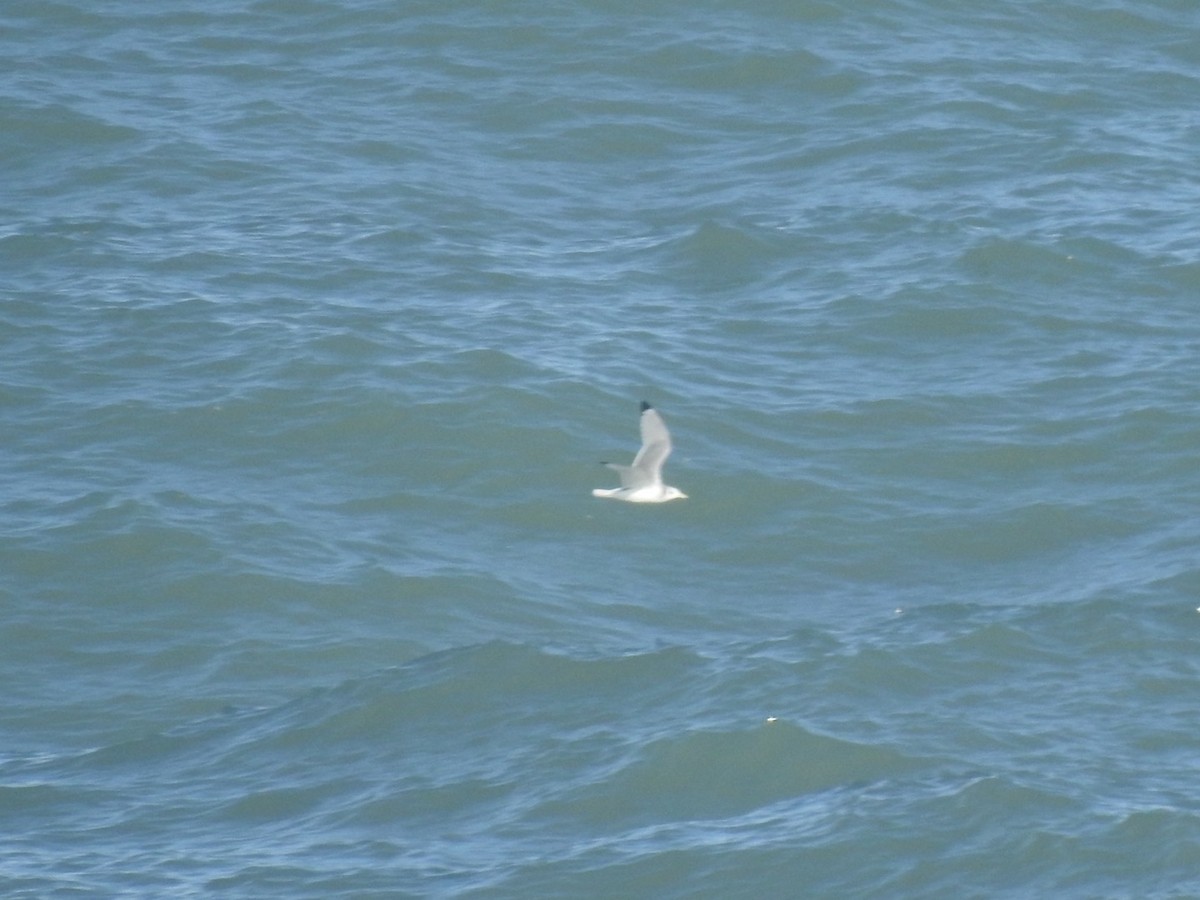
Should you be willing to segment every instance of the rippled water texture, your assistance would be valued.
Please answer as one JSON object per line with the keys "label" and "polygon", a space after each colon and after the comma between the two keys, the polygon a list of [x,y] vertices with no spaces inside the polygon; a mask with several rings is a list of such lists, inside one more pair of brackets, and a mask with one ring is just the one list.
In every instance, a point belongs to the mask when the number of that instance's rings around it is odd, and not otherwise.
{"label": "rippled water texture", "polygon": [[[0,893],[11,898],[121,897],[1199,897],[1200,578],[1195,530],[1200,436],[1200,264],[1195,223],[1200,203],[1200,12],[1192,2],[867,2],[459,4],[367,0],[164,4],[11,1],[0,8],[0,154],[0,480]],[[661,408],[676,441],[666,473],[691,499],[649,508],[592,499],[590,489],[616,483],[596,462],[634,454],[640,399]]]}

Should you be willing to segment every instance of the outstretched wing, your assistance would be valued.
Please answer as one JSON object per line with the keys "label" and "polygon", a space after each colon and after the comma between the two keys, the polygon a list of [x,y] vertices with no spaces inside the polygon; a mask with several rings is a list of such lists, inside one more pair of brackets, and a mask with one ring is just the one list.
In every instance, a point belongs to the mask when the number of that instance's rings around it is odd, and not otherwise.
{"label": "outstretched wing", "polygon": [[[660,413],[643,400],[641,406],[640,428],[642,445],[633,462],[631,476],[638,486],[649,484],[661,484],[661,471],[665,461],[672,451],[672,445],[669,433]],[[622,473],[622,483],[626,478]]]}
{"label": "outstretched wing", "polygon": [[608,462],[602,464],[617,472],[619,476],[622,488],[634,488],[643,486],[644,482],[638,482],[636,470],[629,466]]}

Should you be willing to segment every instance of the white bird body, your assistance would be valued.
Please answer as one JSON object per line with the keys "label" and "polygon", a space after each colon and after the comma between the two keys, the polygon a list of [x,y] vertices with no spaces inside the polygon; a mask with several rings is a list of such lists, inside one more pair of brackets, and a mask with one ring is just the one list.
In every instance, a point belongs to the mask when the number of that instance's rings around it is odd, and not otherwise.
{"label": "white bird body", "polygon": [[663,483],[661,475],[663,465],[673,449],[670,435],[660,413],[643,400],[641,404],[640,429],[642,445],[630,466],[611,463],[603,463],[618,472],[622,487],[611,489],[593,489],[593,496],[638,503],[659,503],[677,499],[686,499],[687,495],[677,488]]}

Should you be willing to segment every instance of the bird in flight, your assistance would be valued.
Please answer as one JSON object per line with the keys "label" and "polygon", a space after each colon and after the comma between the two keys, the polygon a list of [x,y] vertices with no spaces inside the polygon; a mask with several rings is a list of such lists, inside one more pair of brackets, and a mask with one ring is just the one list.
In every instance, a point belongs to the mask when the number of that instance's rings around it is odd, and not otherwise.
{"label": "bird in flight", "polygon": [[688,495],[677,488],[663,483],[661,474],[664,462],[673,450],[670,435],[660,413],[647,402],[641,401],[640,429],[642,444],[631,465],[627,466],[608,462],[602,463],[618,472],[622,487],[611,489],[596,488],[592,496],[639,503],[659,503],[677,499],[686,499]]}

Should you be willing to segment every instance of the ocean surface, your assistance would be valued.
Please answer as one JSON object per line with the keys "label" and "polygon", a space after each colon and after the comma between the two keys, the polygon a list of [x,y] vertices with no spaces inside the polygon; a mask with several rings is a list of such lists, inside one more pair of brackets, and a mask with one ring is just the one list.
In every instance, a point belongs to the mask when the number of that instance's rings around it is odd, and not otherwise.
{"label": "ocean surface", "polygon": [[[705,0],[683,3],[378,0],[6,0],[0,14],[0,830],[0,896],[7,898],[1200,898],[1200,10],[1194,0]],[[660,408],[676,440],[665,475],[691,498],[651,507],[592,498],[616,476],[596,463],[633,456],[641,399]]]}

